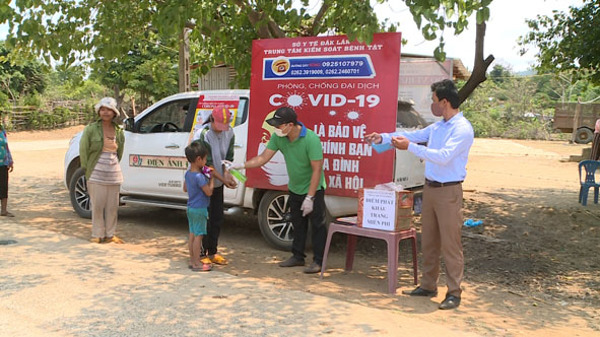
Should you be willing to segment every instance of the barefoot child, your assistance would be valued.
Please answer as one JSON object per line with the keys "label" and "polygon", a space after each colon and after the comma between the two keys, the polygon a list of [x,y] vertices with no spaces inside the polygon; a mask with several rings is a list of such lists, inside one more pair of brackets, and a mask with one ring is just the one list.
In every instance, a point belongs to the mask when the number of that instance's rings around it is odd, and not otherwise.
{"label": "barefoot child", "polygon": [[187,213],[189,225],[189,243],[190,265],[192,271],[210,271],[212,268],[210,261],[200,261],[202,236],[207,234],[207,224],[209,200],[213,192],[213,179],[210,175],[209,169],[205,166],[208,152],[207,148],[197,143],[191,143],[185,150],[186,157],[190,164],[190,170],[185,173],[185,178],[184,191],[188,192]]}

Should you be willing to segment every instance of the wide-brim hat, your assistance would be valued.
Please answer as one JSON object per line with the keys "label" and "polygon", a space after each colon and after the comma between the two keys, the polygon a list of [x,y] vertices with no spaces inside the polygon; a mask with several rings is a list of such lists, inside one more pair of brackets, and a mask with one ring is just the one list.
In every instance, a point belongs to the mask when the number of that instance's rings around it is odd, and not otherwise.
{"label": "wide-brim hat", "polygon": [[111,97],[104,97],[96,104],[94,108],[96,113],[99,113],[100,108],[104,107],[108,108],[114,112],[115,112],[116,116],[116,117],[120,116],[120,113],[117,107],[117,103],[115,99]]}

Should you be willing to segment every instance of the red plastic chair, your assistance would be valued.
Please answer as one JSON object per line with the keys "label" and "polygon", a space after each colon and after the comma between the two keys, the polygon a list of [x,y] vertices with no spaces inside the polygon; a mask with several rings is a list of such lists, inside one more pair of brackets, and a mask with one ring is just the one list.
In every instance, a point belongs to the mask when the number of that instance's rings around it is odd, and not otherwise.
{"label": "red plastic chair", "polygon": [[355,222],[350,222],[344,221],[348,224],[331,223],[329,227],[325,248],[320,278],[323,279],[323,274],[326,268],[328,252],[333,234],[338,232],[347,234],[347,249],[346,256],[345,271],[351,271],[353,267],[357,236],[381,239],[387,241],[388,255],[388,292],[395,295],[398,279],[398,267],[399,241],[406,239],[411,239],[414,277],[414,285],[418,284],[417,250],[416,245],[416,230],[412,228],[400,231],[387,231],[364,228],[356,226]]}
{"label": "red plastic chair", "polygon": [[[584,160],[579,163],[579,176],[581,187],[580,185],[579,202],[585,207],[587,203],[587,198],[589,193],[589,189],[593,187],[594,189],[594,203],[598,204],[599,191],[600,187],[600,178],[598,181],[596,178],[596,173],[600,168],[600,161],[590,160]],[[582,167],[585,171],[585,173],[582,180]]]}

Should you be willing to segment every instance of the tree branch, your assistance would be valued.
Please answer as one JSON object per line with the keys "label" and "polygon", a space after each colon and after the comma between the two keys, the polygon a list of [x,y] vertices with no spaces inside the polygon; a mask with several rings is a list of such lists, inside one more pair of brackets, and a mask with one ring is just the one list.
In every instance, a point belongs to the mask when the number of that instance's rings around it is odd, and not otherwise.
{"label": "tree branch", "polygon": [[476,42],[474,66],[471,76],[467,82],[460,90],[458,94],[459,96],[459,104],[462,104],[479,85],[487,79],[486,75],[487,69],[494,60],[494,55],[489,55],[484,61],[483,56],[484,41],[486,26],[485,22],[476,25]]}
{"label": "tree branch", "polygon": [[270,34],[268,25],[260,25],[258,24],[261,20],[264,14],[262,13],[257,12],[252,9],[249,9],[248,14],[248,18],[252,25],[256,27],[259,38],[264,39],[269,38],[272,36]]}
{"label": "tree branch", "polygon": [[278,24],[273,21],[274,20],[269,19],[268,26],[270,32],[273,38],[282,38],[286,37],[286,33],[280,28]]}
{"label": "tree branch", "polygon": [[328,2],[324,1],[316,16],[314,17],[313,24],[311,28],[311,36],[316,36],[318,33],[322,24],[322,20],[326,12],[329,8],[330,6]]}
{"label": "tree branch", "polygon": [[[247,12],[248,18],[252,25],[256,27],[258,36],[263,39],[270,38],[282,38],[286,37],[286,33],[280,28],[280,26],[263,12],[256,11],[241,0],[235,0],[234,3],[238,5],[241,9]],[[261,21],[265,21],[268,23],[265,25],[257,25]]]}

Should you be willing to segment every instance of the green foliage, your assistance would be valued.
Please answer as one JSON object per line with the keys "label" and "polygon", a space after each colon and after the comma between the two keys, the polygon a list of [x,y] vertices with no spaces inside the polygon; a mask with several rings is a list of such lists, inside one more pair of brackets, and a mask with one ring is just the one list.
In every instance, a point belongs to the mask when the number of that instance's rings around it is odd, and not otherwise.
{"label": "green foliage", "polygon": [[507,68],[497,63],[489,73],[489,76],[492,81],[496,84],[500,84],[506,81],[508,77],[512,76],[510,70]]}
{"label": "green foliage", "polygon": [[[91,77],[106,86],[111,88],[116,92],[128,89],[132,90],[141,96],[152,101],[178,92],[177,77],[177,67],[178,55],[176,50],[161,45],[163,41],[156,40],[152,42],[144,40],[137,44],[131,44],[131,50],[125,55],[111,61],[104,58],[96,59],[93,63],[93,71]],[[149,34],[154,38],[159,38],[154,34]],[[173,41],[166,41],[167,44]]]}
{"label": "green foliage", "polygon": [[15,52],[7,48],[4,42],[0,40],[0,90],[10,97],[11,99],[15,100],[24,95],[30,95],[38,93],[43,93],[47,84],[47,77],[48,68],[43,65],[38,61],[34,59],[29,59],[24,55]]}
{"label": "green foliage", "polygon": [[0,112],[7,111],[9,108],[10,110],[10,103],[8,95],[1,91],[0,92]]}
{"label": "green foliage", "polygon": [[519,43],[522,47],[522,53],[526,52],[529,45],[536,46],[539,50],[537,54],[538,65],[539,71],[547,71],[588,70],[592,82],[600,85],[600,46],[598,38],[600,34],[600,8],[598,0],[584,0],[581,7],[570,6],[568,13],[555,11],[552,16],[544,16],[538,15],[536,19],[526,20],[531,31],[520,39]]}
{"label": "green foliage", "polygon": [[[86,124],[95,119],[96,115],[92,106],[86,106],[85,112],[82,115],[81,112],[73,111],[67,107],[58,107],[51,111],[45,111],[39,108],[33,110],[27,114],[20,114],[22,122],[19,126],[22,129],[34,130],[47,129],[52,129],[63,126],[82,123]],[[14,122],[12,125],[8,129],[14,129]]]}
{"label": "green foliage", "polygon": [[74,85],[60,81],[52,72],[50,75],[51,80],[47,90],[45,91],[44,96],[46,101],[77,100],[77,101],[90,99],[91,100],[96,101],[101,97],[108,96],[109,94],[107,88],[96,81],[91,79],[81,81],[79,85]]}
{"label": "green foliage", "polygon": [[58,124],[62,124],[67,122],[77,117],[77,114],[73,112],[69,109],[65,107],[59,107],[55,109],[54,109],[52,114],[54,118]]}
{"label": "green foliage", "polygon": [[38,108],[42,106],[42,98],[39,94],[35,93],[33,93],[21,97],[20,101],[20,105],[35,107],[39,107]]}
{"label": "green foliage", "polygon": [[501,136],[504,138],[523,139],[537,139],[548,140],[550,136],[551,127],[548,122],[545,122],[544,120],[532,118],[527,120],[517,120],[509,124],[504,131]]}
{"label": "green foliage", "polygon": [[493,79],[484,83],[461,105],[461,109],[473,126],[476,137],[497,137],[527,139],[549,139],[552,130],[551,119],[557,98],[554,94],[555,85],[551,80],[550,75],[536,76],[517,76],[505,67],[496,65],[488,75]]}
{"label": "green foliage", "polygon": [[[67,66],[77,61],[89,60],[91,56],[106,63],[115,62],[126,62],[125,58],[145,41],[158,41],[164,46],[177,52],[184,27],[193,27],[191,37],[191,59],[201,65],[199,71],[204,72],[214,64],[225,63],[234,66],[238,73],[237,84],[243,87],[248,87],[250,76],[251,41],[255,39],[312,36],[323,34],[347,34],[351,40],[357,40],[370,43],[373,33],[381,31],[395,31],[397,27],[378,21],[370,1],[342,0],[323,0],[317,8],[306,0],[253,1],[249,0],[195,0],[161,1],[156,0],[116,1],[80,0],[39,1],[17,1],[15,9],[4,2],[0,3],[0,23],[8,23],[10,32],[7,42],[19,50],[42,55],[47,59],[62,60]],[[476,12],[478,23],[488,20],[490,0],[404,0],[411,12],[424,37],[429,40],[438,39],[444,30],[450,29],[459,35],[467,26],[469,17]],[[131,83],[136,86],[149,85],[155,92],[166,92],[170,83],[158,83],[156,77],[150,81],[138,77]],[[442,38],[434,53],[439,60],[445,59],[444,42]],[[120,89],[128,79],[118,79],[118,74],[106,73],[103,84],[111,75]],[[376,0],[381,4],[391,0]],[[110,70],[106,65],[98,70]],[[145,70],[154,66],[146,65]]]}

